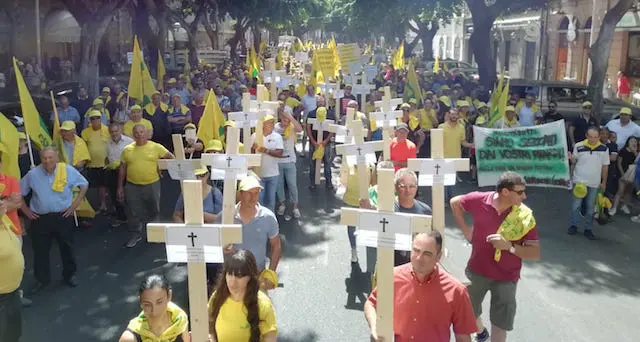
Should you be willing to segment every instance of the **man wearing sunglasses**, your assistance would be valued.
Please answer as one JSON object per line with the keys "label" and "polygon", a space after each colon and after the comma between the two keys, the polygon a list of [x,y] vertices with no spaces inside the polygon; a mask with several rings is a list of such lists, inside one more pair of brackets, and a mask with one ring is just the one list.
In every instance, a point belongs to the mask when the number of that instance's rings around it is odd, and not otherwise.
{"label": "man wearing sunglasses", "polygon": [[563,120],[564,118],[561,114],[557,112],[557,102],[555,101],[550,101],[548,106],[548,110],[544,115],[543,119],[543,123],[545,124],[557,121]]}
{"label": "man wearing sunglasses", "polygon": [[598,127],[598,122],[594,117],[592,113],[592,103],[586,100],[582,105],[582,112],[580,116],[576,118],[570,123],[569,128],[569,140],[570,144],[569,149],[572,150],[576,143],[582,141],[586,139],[587,130],[591,127]]}
{"label": "man wearing sunglasses", "polygon": [[[540,260],[538,233],[532,213],[522,202],[526,199],[526,182],[522,176],[513,172],[505,172],[500,177],[495,191],[483,192],[474,192],[454,197],[450,202],[453,214],[465,237],[472,245],[472,252],[465,272],[471,283],[468,290],[475,314],[478,331],[476,342],[489,341],[489,333],[482,323],[482,303],[487,292],[491,292],[490,316],[492,341],[506,341],[507,331],[512,331],[516,310],[516,289],[523,260]],[[513,238],[515,230],[511,223],[526,233],[518,238]],[[467,224],[464,215],[466,211],[471,214],[474,225]],[[518,210],[509,220],[505,220],[514,210]]]}

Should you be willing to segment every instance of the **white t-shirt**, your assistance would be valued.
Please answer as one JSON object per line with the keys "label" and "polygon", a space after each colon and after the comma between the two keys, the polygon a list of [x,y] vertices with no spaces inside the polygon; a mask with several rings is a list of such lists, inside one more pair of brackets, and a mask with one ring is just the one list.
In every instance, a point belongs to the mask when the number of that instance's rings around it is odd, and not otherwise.
{"label": "white t-shirt", "polygon": [[[267,153],[262,153],[261,164],[262,176],[263,178],[268,177],[279,176],[279,166],[278,166],[280,158],[276,158],[266,154]],[[272,133],[264,137],[264,148],[271,150],[284,149],[284,146],[282,136],[275,131],[275,128]],[[255,132],[251,137],[252,146],[255,139]]]}
{"label": "white t-shirt", "polygon": [[[286,158],[282,158],[278,159],[279,163],[291,163],[291,162],[295,163],[296,161],[295,145],[294,141],[295,133],[295,126],[291,135],[287,140],[284,136],[284,126],[283,128],[280,122],[275,125],[274,131],[281,135],[283,142],[284,147],[283,156],[287,156]],[[290,125],[294,125],[291,122]]]}
{"label": "white t-shirt", "polygon": [[610,165],[608,148],[601,143],[596,149],[592,150],[584,146],[584,142],[577,142],[573,150],[573,155],[576,160],[576,164],[574,168],[573,181],[576,183],[583,183],[588,187],[596,188],[601,184],[602,166]]}
{"label": "white t-shirt", "polygon": [[617,140],[616,142],[618,146],[618,150],[621,150],[624,146],[628,138],[632,136],[636,136],[636,137],[640,136],[640,127],[635,123],[630,121],[626,126],[621,126],[620,119],[616,119],[608,122],[606,126],[609,130],[615,132],[617,135]]}

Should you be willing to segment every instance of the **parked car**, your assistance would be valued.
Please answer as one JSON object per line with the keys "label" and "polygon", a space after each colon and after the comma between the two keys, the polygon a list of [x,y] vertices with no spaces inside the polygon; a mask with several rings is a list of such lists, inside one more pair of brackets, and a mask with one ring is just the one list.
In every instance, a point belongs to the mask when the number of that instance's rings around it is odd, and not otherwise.
{"label": "parked car", "polygon": [[[440,67],[447,70],[456,69],[460,72],[466,74],[470,74],[470,75],[478,73],[478,69],[474,67],[468,63],[455,60],[440,60],[439,63]],[[427,61],[425,70],[432,71],[434,66],[435,61]]]}
{"label": "parked car", "polygon": [[[581,104],[588,99],[587,86],[579,83],[567,81],[541,81],[518,79],[510,79],[510,91],[519,93],[521,98],[524,98],[526,94],[531,92],[537,95],[537,102],[541,107],[541,111],[546,112],[550,100],[555,100],[558,105],[557,109],[559,113],[563,115],[567,118],[575,117],[581,114]],[[616,117],[622,107],[629,107],[632,111],[634,120],[640,118],[640,108],[629,103],[616,99],[605,99],[602,113],[598,115],[601,120],[607,121]]]}

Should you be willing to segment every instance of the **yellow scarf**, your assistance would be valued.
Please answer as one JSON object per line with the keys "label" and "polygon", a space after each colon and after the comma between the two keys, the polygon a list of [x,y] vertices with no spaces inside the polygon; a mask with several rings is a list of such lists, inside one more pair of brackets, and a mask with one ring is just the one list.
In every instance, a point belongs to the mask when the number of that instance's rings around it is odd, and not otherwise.
{"label": "yellow scarf", "polygon": [[592,150],[595,150],[598,146],[602,145],[601,144],[599,140],[593,145],[591,145],[587,139],[586,139],[581,142],[585,145],[584,146]]}
{"label": "yellow scarf", "polygon": [[[324,145],[320,145],[316,147],[316,149],[313,154],[312,159],[313,160],[321,159],[323,157],[324,153]],[[321,111],[321,112],[316,111],[317,115],[317,120],[320,124],[326,120],[326,110],[325,112]],[[324,137],[318,136],[318,140],[320,140]]]}
{"label": "yellow scarf", "polygon": [[91,157],[86,144],[84,140],[75,134],[74,139],[74,145],[73,154],[70,162],[67,155],[67,160],[71,166],[75,166],[80,162],[84,160],[90,161]]}
{"label": "yellow scarf", "polygon": [[66,164],[64,163],[57,163],[56,169],[54,175],[54,179],[51,188],[54,191],[59,192],[63,192],[65,187],[67,183],[67,175]]}
{"label": "yellow scarf", "polygon": [[145,111],[149,116],[153,116],[156,112],[157,108],[160,107],[161,111],[166,112],[167,112],[168,109],[168,105],[162,102],[161,102],[159,106],[157,107],[152,103],[147,104],[144,108]]}
{"label": "yellow scarf", "polygon": [[[190,111],[188,107],[184,105],[180,105],[180,111],[182,115],[185,115]],[[176,109],[172,106],[170,107],[169,108],[169,114],[173,114],[175,110]]]}
{"label": "yellow scarf", "polygon": [[505,116],[503,118],[505,126],[509,127],[513,127],[518,121],[517,117],[515,115],[513,119],[514,120],[510,120]]}
{"label": "yellow scarf", "polygon": [[297,139],[297,135],[294,134],[293,133],[293,125],[291,122],[284,130],[284,137],[285,139],[289,139],[291,136],[293,134],[294,143],[296,143]]}
{"label": "yellow scarf", "polygon": [[[513,206],[511,211],[500,226],[497,233],[503,236],[506,240],[513,241],[520,240],[536,226],[536,222],[531,209],[522,203],[520,206]],[[501,249],[496,249],[494,256],[494,261],[499,262],[501,258]]]}
{"label": "yellow scarf", "polygon": [[169,313],[171,322],[171,326],[166,329],[160,336],[156,336],[150,329],[148,321],[143,312],[129,322],[128,329],[140,335],[142,342],[172,342],[180,335],[188,330],[188,319],[186,314],[183,310],[170,301],[167,309]]}
{"label": "yellow scarf", "polygon": [[[408,125],[410,130],[412,131],[416,129],[419,125],[420,122],[418,118],[412,115],[409,115],[409,120]],[[398,124],[403,123],[403,122],[402,118],[398,118],[397,121]]]}

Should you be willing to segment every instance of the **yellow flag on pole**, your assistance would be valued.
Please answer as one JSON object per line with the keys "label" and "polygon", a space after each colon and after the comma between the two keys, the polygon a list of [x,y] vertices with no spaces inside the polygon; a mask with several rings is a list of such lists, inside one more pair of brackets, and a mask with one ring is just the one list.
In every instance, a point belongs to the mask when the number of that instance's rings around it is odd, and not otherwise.
{"label": "yellow flag on pole", "polygon": [[[208,97],[203,114],[199,122],[197,133],[197,137],[203,142],[207,142],[212,139],[216,139],[224,142],[224,128],[225,118],[219,106],[216,96],[208,96]],[[213,90],[209,91],[213,94]]]}
{"label": "yellow flag on pole", "polygon": [[9,175],[17,179],[20,179],[20,171],[18,162],[19,144],[19,136],[16,127],[6,118],[4,114],[0,113],[0,150],[2,153],[2,173]]}
{"label": "yellow flag on pole", "polygon": [[161,53],[159,49],[158,51],[157,73],[157,83],[158,87],[156,88],[162,92],[164,88],[164,78],[166,74],[166,69],[165,67],[163,55]]}
{"label": "yellow flag on pole", "polygon": [[411,98],[416,99],[419,107],[422,102],[422,95],[416,72],[413,63],[409,63],[407,78],[407,81],[404,92],[404,97],[403,101],[408,103]]}
{"label": "yellow flag on pole", "polygon": [[396,70],[400,70],[404,69],[405,64],[404,59],[404,40],[400,45],[398,49],[393,57],[392,62],[393,65]]}
{"label": "yellow flag on pole", "polygon": [[138,41],[136,35],[134,38],[133,55],[128,90],[129,96],[137,101],[143,107],[151,102],[151,98],[156,89],[154,85],[148,69],[144,62]]}
{"label": "yellow flag on pole", "polygon": [[189,51],[185,49],[185,62],[184,66],[183,75],[185,79],[185,82],[189,91],[193,93],[194,89],[191,83],[191,79],[190,70],[191,69],[189,55]]}
{"label": "yellow flag on pole", "polygon": [[318,84],[325,83],[325,78],[321,69],[320,64],[317,53],[314,52],[312,62],[312,68],[309,83],[310,84],[316,87],[315,94],[319,93],[320,91]]}
{"label": "yellow flag on pole", "polygon": [[52,141],[48,131],[47,126],[37,110],[17,63],[17,60],[14,56],[13,62],[21,107],[22,115],[24,120],[25,130],[34,144],[40,149],[51,145]]}

